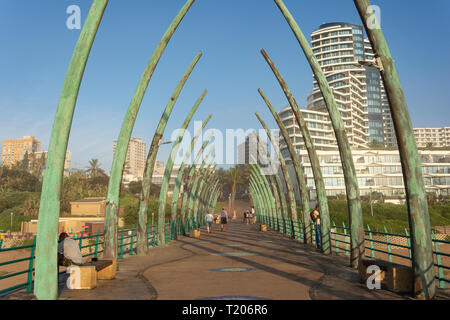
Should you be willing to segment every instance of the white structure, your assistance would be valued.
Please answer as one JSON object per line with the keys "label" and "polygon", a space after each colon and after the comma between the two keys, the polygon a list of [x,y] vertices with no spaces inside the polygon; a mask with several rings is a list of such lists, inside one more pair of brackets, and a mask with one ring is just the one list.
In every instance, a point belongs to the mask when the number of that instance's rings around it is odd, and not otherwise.
{"label": "white structure", "polygon": [[[146,143],[139,138],[132,138],[129,143],[125,164],[124,181],[131,181],[142,180],[145,168],[146,162]],[[117,142],[117,140],[114,140],[113,153],[115,153]]]}
{"label": "white structure", "polygon": [[[366,195],[372,192],[381,192],[386,196],[401,198],[405,196],[402,171],[399,154],[397,150],[392,151],[388,150],[363,150],[352,150],[353,158],[356,170],[361,195]],[[423,172],[426,191],[437,195],[450,196],[450,151],[440,151],[418,150],[421,158]],[[317,151],[318,154],[327,194],[329,196],[345,194],[345,186],[340,157],[338,151]],[[314,190],[314,181],[311,167],[306,149],[299,152],[307,181],[310,197],[315,200],[316,195]],[[283,150],[285,157],[289,159],[287,150]]]}
{"label": "white structure", "polygon": [[[394,144],[392,140],[393,136],[392,123],[390,116],[389,106],[379,72],[374,66],[375,56],[368,40],[363,38],[363,26],[339,22],[323,24],[311,34],[312,39],[311,44],[314,53],[331,87],[345,126],[350,145],[356,148],[367,148],[369,142],[374,141],[382,145]],[[327,110],[321,93],[315,80],[313,80],[314,90],[308,97],[308,108],[301,110],[316,146],[320,150],[337,150],[336,142]],[[286,121],[292,118],[292,113],[288,107],[279,112],[282,120]],[[300,133],[295,133],[298,127],[291,133],[297,137],[301,137]],[[303,144],[302,140],[298,138],[298,144]]]}
{"label": "white structure", "polygon": [[416,138],[417,146],[420,147],[426,147],[430,144],[434,147],[450,147],[450,127],[444,127],[442,128],[414,128],[414,133]]}
{"label": "white structure", "polygon": [[[70,166],[71,160],[71,151],[67,150],[64,164],[64,175],[69,175]],[[39,152],[35,152],[36,158],[39,159],[43,157],[44,156],[46,160],[48,156],[48,151],[41,151]]]}

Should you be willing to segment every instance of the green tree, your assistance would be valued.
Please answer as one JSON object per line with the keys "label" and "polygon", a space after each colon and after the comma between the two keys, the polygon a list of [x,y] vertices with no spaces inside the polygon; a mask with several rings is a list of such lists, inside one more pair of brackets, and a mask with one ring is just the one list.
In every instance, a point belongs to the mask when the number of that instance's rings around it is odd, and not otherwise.
{"label": "green tree", "polygon": [[101,169],[98,159],[92,159],[90,160],[89,161],[89,166],[88,166],[86,171],[90,176],[105,175],[106,175],[103,169]]}

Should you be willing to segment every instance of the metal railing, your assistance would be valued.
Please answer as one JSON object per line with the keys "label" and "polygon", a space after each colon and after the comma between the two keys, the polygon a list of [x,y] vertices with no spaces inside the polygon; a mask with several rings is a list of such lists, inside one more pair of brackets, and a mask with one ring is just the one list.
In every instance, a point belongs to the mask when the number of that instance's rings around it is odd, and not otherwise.
{"label": "metal railing", "polygon": [[[3,252],[9,252],[23,250],[30,250],[30,255],[27,257],[8,261],[0,262],[0,267],[23,262],[28,262],[27,267],[22,270],[16,272],[3,274],[0,270],[0,281],[25,274],[27,274],[27,281],[4,289],[0,289],[0,296],[22,289],[26,289],[27,294],[32,292],[33,283],[36,236],[33,241],[33,244],[2,249],[0,241],[0,254]],[[79,247],[82,254],[83,258],[90,257],[97,259],[104,251],[104,234],[99,231],[95,234],[84,236],[83,234],[79,237],[75,235],[74,240],[78,241]],[[137,235],[137,230],[133,225],[133,228],[118,230],[118,258],[123,259],[124,255],[132,255],[136,253]],[[183,236],[183,227],[182,218],[175,220],[167,220],[165,226],[165,243],[169,242]],[[185,232],[188,233],[192,229],[196,229],[203,225],[203,221],[198,217],[185,220]],[[147,246],[156,247],[156,226],[148,226],[147,231]],[[60,271],[58,275],[64,274],[67,271]]]}
{"label": "metal railing", "polygon": [[[386,227],[384,227],[384,232],[374,231],[368,225],[365,231],[366,251],[365,257],[374,259],[376,258],[386,260],[393,263],[393,258],[401,259],[410,266],[412,262],[411,255],[411,239],[406,228],[404,234],[389,233]],[[433,253],[435,260],[434,264],[436,272],[435,278],[439,283],[439,288],[446,289],[446,283],[450,283],[450,279],[445,274],[445,270],[450,270],[450,266],[443,263],[443,257],[450,258],[450,254],[442,251],[439,245],[448,245],[450,249],[450,241],[442,240],[436,238],[436,234],[432,231]],[[262,215],[259,215],[260,222],[267,225],[272,229],[287,235],[291,235],[292,226],[294,230],[295,239],[303,239],[303,226],[301,221],[294,223],[289,219],[274,218]],[[341,254],[350,255],[350,241],[349,228],[343,223],[341,227],[332,222],[330,229],[331,246],[335,254]],[[315,228],[312,228],[312,239],[314,244],[316,239]],[[403,253],[401,250],[409,252]]]}

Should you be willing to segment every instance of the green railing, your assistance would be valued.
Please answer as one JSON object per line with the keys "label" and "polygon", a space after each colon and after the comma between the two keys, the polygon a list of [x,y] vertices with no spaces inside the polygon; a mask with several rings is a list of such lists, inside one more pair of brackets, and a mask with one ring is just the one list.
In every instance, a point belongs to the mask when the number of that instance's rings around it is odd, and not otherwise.
{"label": "green railing", "polygon": [[[0,267],[22,262],[28,262],[27,267],[20,271],[9,273],[2,275],[0,270],[0,281],[6,279],[18,276],[23,274],[27,274],[27,281],[5,289],[0,289],[0,296],[22,289],[26,289],[27,294],[32,292],[35,254],[35,246],[36,238],[33,243],[34,244],[9,248],[1,248],[2,240],[0,238],[0,259],[2,252],[9,252],[21,250],[30,250],[29,257],[2,262],[0,262]],[[97,259],[102,252],[103,254],[104,237],[104,233],[96,232],[98,233],[86,236],[74,237],[73,239],[78,241],[79,247],[82,253],[83,258],[90,257]],[[122,229],[118,231],[118,258],[123,259],[124,255],[132,255],[136,253],[137,235],[137,231],[135,227],[128,229]],[[175,221],[167,221],[165,229],[165,239],[166,243],[183,235],[183,227],[181,217]],[[156,226],[150,227],[147,228],[147,246],[156,247]],[[197,217],[193,219],[186,219],[186,232],[193,228],[197,228],[201,226],[201,219]],[[57,272],[59,275],[64,274],[66,271]]]}
{"label": "green railing", "polygon": [[[374,231],[368,225],[365,231],[365,240],[370,245],[366,247],[366,257],[382,259],[392,262],[394,257],[406,260],[411,266],[411,240],[407,230],[405,228],[405,234],[399,234],[389,233],[385,226],[384,232]],[[446,283],[450,283],[450,279],[446,277],[444,270],[450,270],[450,266],[443,263],[443,257],[449,258],[450,254],[441,251],[439,245],[450,245],[450,241],[436,239],[436,235],[432,231],[432,239],[434,248],[433,252],[435,259],[436,274],[435,279],[439,281],[439,287],[445,289]],[[282,233],[290,236],[292,225],[294,228],[295,238],[302,241],[304,232],[301,221],[293,224],[290,219],[284,219],[280,218],[274,219],[264,215],[258,215],[258,220],[273,230],[278,230]],[[331,245],[337,255],[341,254],[350,255],[350,241],[349,228],[344,225],[340,226],[332,223],[330,233]],[[314,245],[316,236],[315,232],[315,228],[312,228],[312,239]],[[408,252],[403,254],[392,250],[401,249]],[[398,239],[404,239],[405,244],[398,243]],[[397,241],[392,241],[395,236]],[[380,246],[384,247],[387,249],[380,248]]]}
{"label": "green railing", "polygon": [[[8,261],[0,262],[0,267],[23,262],[28,262],[27,267],[23,270],[3,275],[0,274],[0,281],[6,279],[18,276],[23,274],[27,274],[27,281],[5,289],[0,289],[0,296],[22,289],[26,289],[27,294],[32,292],[34,268],[35,250],[35,246],[36,238],[34,238],[33,244],[29,245],[7,248],[0,248],[0,257],[2,252],[9,252],[21,250],[30,250],[30,256],[25,258],[17,259]],[[83,258],[90,257],[97,259],[100,254],[103,253],[104,235],[99,232],[96,234],[86,236],[74,237],[73,239],[78,242]],[[119,250],[119,258],[123,258],[124,253],[132,255],[135,250],[134,244],[136,243],[136,229],[123,229],[119,231],[118,241],[120,241]],[[155,239],[154,232],[155,228],[149,228],[147,234],[148,245],[152,244],[155,247]],[[65,273],[65,270],[57,273],[60,275]],[[151,240],[150,238],[150,232],[154,233]],[[127,239],[131,239],[128,241],[123,241]]]}
{"label": "green railing", "polygon": [[[374,259],[376,258],[386,260],[392,262],[394,257],[408,262],[409,266],[411,266],[411,240],[407,230],[405,228],[405,234],[401,234],[389,233],[386,227],[384,227],[384,232],[382,232],[371,230],[368,225],[365,234],[365,241],[369,243],[369,246],[366,246],[366,253],[365,257]],[[440,251],[439,244],[443,244],[450,245],[450,241],[436,239],[436,235],[432,231],[432,239],[434,247],[433,253],[435,258],[436,275],[435,279],[439,281],[439,288],[446,289],[446,283],[450,283],[450,279],[446,278],[445,275],[444,270],[450,270],[450,266],[443,264],[442,257],[450,257],[450,254]],[[336,254],[339,254],[340,250],[344,251],[348,255],[349,253],[350,239],[348,235],[348,229],[343,223],[343,226],[338,226],[334,224],[330,228],[335,231],[331,231],[332,248],[334,248]],[[408,251],[404,253],[394,252],[392,249]],[[399,243],[399,241],[404,240],[405,244]],[[394,236],[395,237],[397,241],[393,241]]]}

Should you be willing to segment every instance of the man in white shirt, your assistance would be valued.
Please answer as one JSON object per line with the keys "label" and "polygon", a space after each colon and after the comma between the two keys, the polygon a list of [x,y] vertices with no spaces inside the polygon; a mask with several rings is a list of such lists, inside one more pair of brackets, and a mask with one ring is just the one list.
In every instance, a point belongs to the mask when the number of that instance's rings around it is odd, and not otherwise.
{"label": "man in white shirt", "polygon": [[67,233],[64,232],[59,235],[58,252],[58,264],[63,266],[78,265],[82,265],[82,255],[78,244],[75,240],[71,239]]}
{"label": "man in white shirt", "polygon": [[211,232],[213,221],[213,214],[212,216],[210,209],[206,215],[205,214],[205,219],[208,233],[212,233]]}

